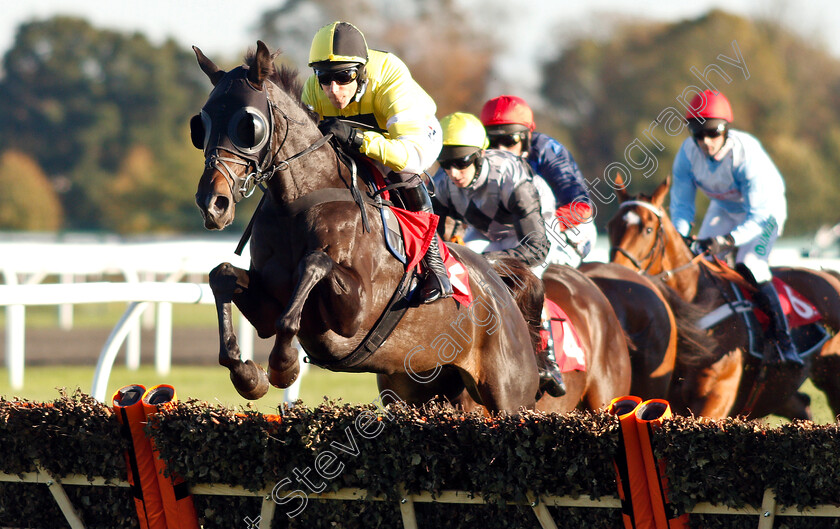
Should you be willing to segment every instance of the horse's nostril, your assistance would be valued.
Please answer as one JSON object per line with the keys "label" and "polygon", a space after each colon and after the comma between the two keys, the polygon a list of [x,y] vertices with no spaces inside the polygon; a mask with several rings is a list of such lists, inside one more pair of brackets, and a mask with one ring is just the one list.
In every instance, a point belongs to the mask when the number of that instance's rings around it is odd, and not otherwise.
{"label": "horse's nostril", "polygon": [[220,212],[224,212],[229,208],[230,202],[228,198],[224,196],[217,196],[214,201],[213,205],[216,210]]}

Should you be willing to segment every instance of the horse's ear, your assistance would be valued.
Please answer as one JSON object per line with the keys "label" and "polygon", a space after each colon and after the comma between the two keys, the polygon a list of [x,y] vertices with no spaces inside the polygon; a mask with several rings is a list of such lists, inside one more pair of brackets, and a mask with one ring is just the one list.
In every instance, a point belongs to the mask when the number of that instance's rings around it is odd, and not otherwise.
{"label": "horse's ear", "polygon": [[651,199],[651,203],[661,208],[667,195],[670,188],[670,176],[669,174],[657,188],[653,194]]}
{"label": "horse's ear", "polygon": [[216,86],[225,73],[224,71],[219,69],[210,59],[206,57],[198,47],[192,46],[197,58],[200,67],[210,80],[213,86]]}
{"label": "horse's ear", "polygon": [[626,186],[622,177],[620,173],[617,173],[615,179],[615,186],[616,194],[619,200],[619,202],[623,202],[629,199],[630,197],[626,190]]}
{"label": "horse's ear", "polygon": [[270,76],[274,71],[273,57],[264,42],[257,40],[257,48],[253,65],[248,69],[248,80],[253,84],[258,87],[262,85],[264,80]]}

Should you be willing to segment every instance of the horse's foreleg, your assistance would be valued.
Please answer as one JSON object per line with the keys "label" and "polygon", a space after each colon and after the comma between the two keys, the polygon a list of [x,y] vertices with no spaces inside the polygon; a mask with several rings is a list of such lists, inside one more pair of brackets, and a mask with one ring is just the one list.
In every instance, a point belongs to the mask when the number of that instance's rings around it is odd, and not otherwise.
{"label": "horse's foreleg", "polygon": [[219,363],[229,369],[231,381],[239,393],[245,398],[252,400],[258,399],[265,395],[268,389],[268,380],[264,371],[251,360],[242,363],[238,342],[233,327],[231,309],[233,295],[247,285],[247,272],[232,266],[228,263],[223,263],[210,273],[210,285],[214,295],[219,326],[220,344]]}
{"label": "horse's foreleg", "polygon": [[300,262],[297,269],[298,280],[286,309],[275,325],[276,331],[276,340],[269,357],[268,379],[272,385],[282,388],[289,387],[296,379],[299,373],[299,365],[297,351],[291,345],[294,337],[300,329],[300,325],[303,308],[313,288],[334,269],[335,263],[327,254],[319,250],[308,253]]}

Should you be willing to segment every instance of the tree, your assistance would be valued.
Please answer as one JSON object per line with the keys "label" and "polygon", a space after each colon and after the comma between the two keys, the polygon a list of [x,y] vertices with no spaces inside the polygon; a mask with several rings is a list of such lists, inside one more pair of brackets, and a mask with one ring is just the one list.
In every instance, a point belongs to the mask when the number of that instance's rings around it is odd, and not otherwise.
{"label": "tree", "polygon": [[61,206],[56,193],[43,171],[32,158],[18,151],[8,150],[0,154],[0,187],[3,191],[0,195],[0,230],[35,231],[54,231],[61,228],[63,215]]}
{"label": "tree", "polygon": [[[96,29],[82,19],[56,17],[51,19],[25,24],[20,27],[13,46],[4,57],[5,76],[0,83],[0,115],[9,117],[0,121],[0,144],[14,148],[35,158],[52,182],[66,181],[61,197],[69,228],[115,229],[104,224],[103,206],[109,199],[103,191],[135,147],[142,146],[152,152],[158,166],[186,167],[185,160],[190,160],[195,171],[201,168],[200,158],[184,139],[185,125],[207,96],[206,79],[196,65],[194,55],[169,41],[158,47],[152,46],[144,36]],[[184,205],[192,203],[192,192],[182,192],[194,188],[196,176],[180,171],[168,174],[160,188],[174,179],[182,184],[177,197],[152,194],[149,201],[133,207],[151,207],[161,200],[180,200]],[[185,146],[176,152],[171,145]]]}
{"label": "tree", "polygon": [[[672,133],[663,133],[667,120],[662,111],[673,108],[680,119],[685,112],[679,98],[691,99],[690,87],[707,87],[695,72],[707,72],[707,82],[724,92],[732,103],[735,116],[733,127],[752,133],[760,139],[786,178],[790,219],[785,232],[789,235],[812,229],[815,224],[837,221],[834,205],[840,197],[840,162],[836,156],[840,62],[771,21],[753,21],[720,11],[712,11],[700,17],[671,24],[627,21],[612,30],[608,39],[581,38],[544,67],[543,93],[556,110],[557,123],[569,130],[573,151],[589,182],[600,181],[598,188],[606,195],[611,191],[606,183],[612,163],[624,164],[632,192],[652,190],[670,171],[674,156],[686,135],[675,118]],[[608,219],[610,207],[602,207],[598,219],[601,225]],[[740,52],[746,72],[731,64]],[[643,169],[644,147],[649,151],[649,164]]]}
{"label": "tree", "polygon": [[307,76],[310,72],[307,65],[309,48],[313,37],[318,28],[334,20],[343,20],[354,24],[362,31],[370,48],[394,52],[408,65],[412,75],[437,103],[439,117],[457,111],[478,112],[485,99],[485,89],[493,75],[492,64],[497,44],[489,32],[479,30],[474,22],[476,18],[454,0],[359,0],[350,4],[320,0],[290,0],[280,7],[262,14],[259,25],[259,32],[285,52],[279,58],[298,67]]}

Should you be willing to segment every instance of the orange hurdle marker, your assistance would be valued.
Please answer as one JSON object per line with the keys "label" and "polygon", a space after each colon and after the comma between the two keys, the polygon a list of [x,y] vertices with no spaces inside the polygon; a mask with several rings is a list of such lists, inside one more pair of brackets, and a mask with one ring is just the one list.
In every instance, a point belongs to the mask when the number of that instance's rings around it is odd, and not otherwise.
{"label": "orange hurdle marker", "polygon": [[[192,495],[187,482],[179,476],[171,475],[167,478],[164,472],[166,465],[155,446],[154,440],[149,436],[148,441],[153,457],[157,475],[157,481],[162,499],[168,529],[200,529]],[[160,384],[146,390],[142,397],[142,404],[146,419],[151,416],[174,405],[177,401],[177,397],[174,387],[170,385]]]}
{"label": "orange hurdle marker", "polygon": [[640,404],[635,410],[635,417],[647,478],[651,503],[656,523],[656,529],[687,529],[689,526],[687,513],[677,517],[668,499],[669,490],[665,470],[666,461],[655,458],[651,442],[654,430],[659,427],[664,419],[670,418],[672,414],[669,403],[662,399],[650,399]]}
{"label": "orange hurdle marker", "polygon": [[141,529],[167,529],[164,507],[158,483],[157,472],[151,447],[144,432],[146,417],[142,401],[146,388],[141,385],[129,385],[118,390],[112,397],[112,408],[122,427],[120,431],[128,444],[125,454],[128,472],[128,476]]}
{"label": "orange hurdle marker", "polygon": [[622,505],[622,516],[625,529],[657,529],[652,508],[649,489],[635,416],[635,411],[638,405],[642,402],[641,398],[633,396],[625,396],[612,399],[607,412],[618,417],[620,425],[619,435],[621,443],[614,462],[619,493]]}

